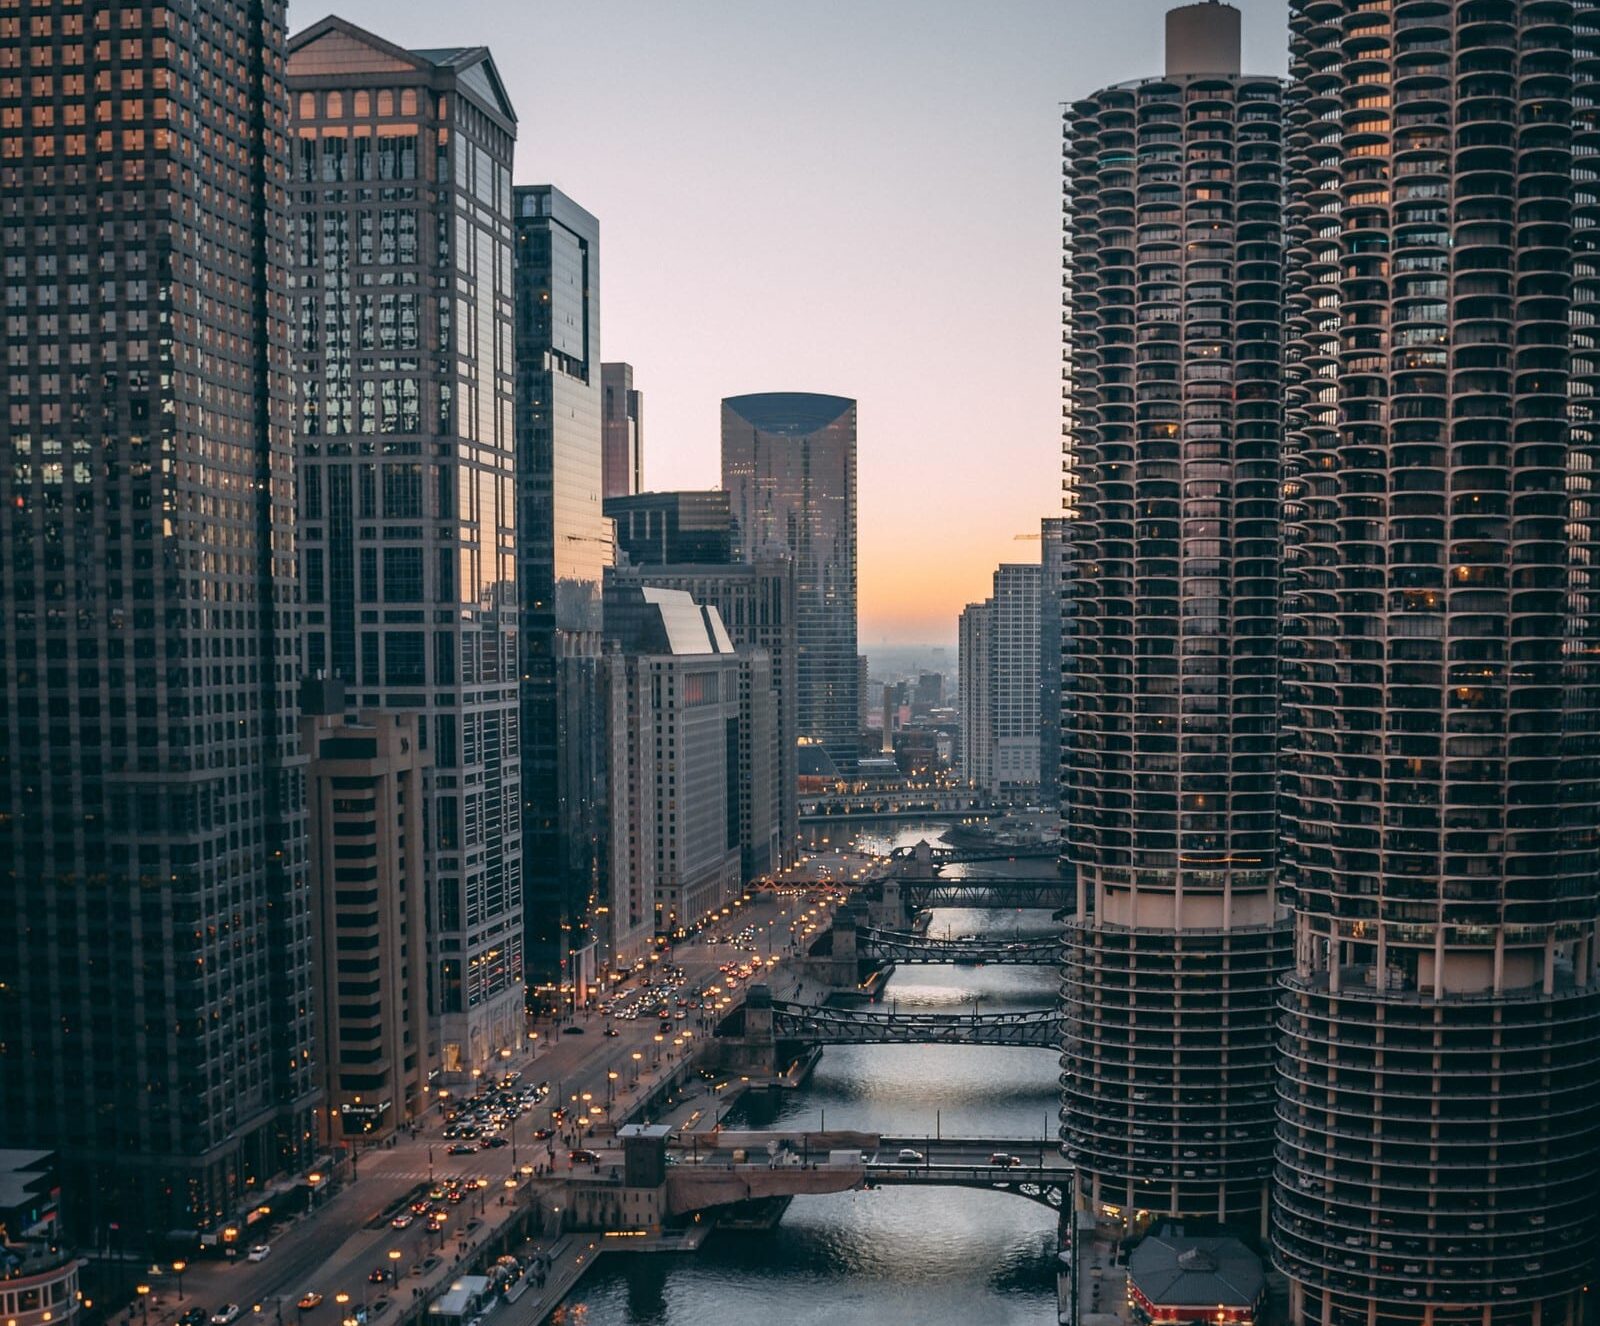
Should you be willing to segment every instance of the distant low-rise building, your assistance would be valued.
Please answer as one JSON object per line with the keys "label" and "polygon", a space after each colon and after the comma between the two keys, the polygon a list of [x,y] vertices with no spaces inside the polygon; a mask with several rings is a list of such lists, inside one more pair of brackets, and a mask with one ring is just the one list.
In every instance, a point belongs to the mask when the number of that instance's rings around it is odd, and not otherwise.
{"label": "distant low-rise building", "polygon": [[14,1149],[0,1151],[0,1318],[9,1326],[61,1326],[76,1319],[83,1306],[78,1277],[84,1262],[62,1243],[59,1222],[59,1184],[56,1155],[48,1150]]}

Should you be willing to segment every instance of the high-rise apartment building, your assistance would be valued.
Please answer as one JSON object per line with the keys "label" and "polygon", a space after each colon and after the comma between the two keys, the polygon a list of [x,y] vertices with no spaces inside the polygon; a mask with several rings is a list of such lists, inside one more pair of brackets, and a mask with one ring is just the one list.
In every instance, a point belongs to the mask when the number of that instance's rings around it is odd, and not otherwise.
{"label": "high-rise apartment building", "polygon": [[1595,1064],[1600,1056],[1600,981],[1597,977],[1597,750],[1596,389],[1597,228],[1596,11],[1594,4],[1296,0],[1291,7],[1291,103],[1287,137],[1289,281],[1282,875],[1295,900],[1294,960],[1281,997],[1274,1256],[1290,1279],[1293,1320],[1318,1323],[1574,1323],[1583,1318],[1596,1234]]}
{"label": "high-rise apartment building", "polygon": [[958,632],[961,675],[960,710],[963,775],[995,799],[1031,796],[1039,785],[1040,734],[1039,703],[1041,566],[1036,564],[1001,564],[993,576],[993,595],[981,604],[969,604],[961,613]]}
{"label": "high-rise apartment building", "polygon": [[969,604],[961,611],[958,625],[960,745],[961,770],[965,779],[976,788],[988,791],[994,782],[992,718],[992,667],[993,599]]}
{"label": "high-rise apartment building", "polygon": [[856,401],[847,398],[803,393],[767,393],[726,398],[722,403],[721,457],[723,486],[730,494],[741,554],[746,561],[769,552],[788,553],[795,565],[799,661],[798,736],[821,743],[841,773],[851,775],[859,757],[861,691],[857,669],[856,508]]}
{"label": "high-rise apartment building", "polygon": [[1063,518],[1044,518],[1041,522],[1040,610],[1038,636],[1038,663],[1039,783],[1043,805],[1060,805],[1062,676],[1065,664],[1063,624],[1067,601],[1064,594],[1064,583],[1067,521]]}
{"label": "high-rise apartment building", "polygon": [[991,737],[994,745],[993,782],[995,794],[1016,799],[1030,795],[1038,789],[1040,769],[1039,654],[1041,566],[1037,564],[1001,564],[994,573],[990,671]]}
{"label": "high-rise apartment building", "polygon": [[729,494],[721,490],[640,493],[605,499],[603,513],[614,522],[619,563],[624,558],[636,565],[678,564],[685,563],[725,565],[733,560],[734,531]]}
{"label": "high-rise apartment building", "polygon": [[740,894],[740,661],[715,609],[697,604],[683,591],[611,581],[605,597],[606,641],[618,650],[606,662],[623,670],[628,695],[630,756],[629,796],[640,842],[651,844],[655,885],[655,932],[671,934],[708,919]]}
{"label": "high-rise apartment building", "polygon": [[[762,846],[760,834],[746,834],[745,880],[749,881],[792,862],[798,849],[798,784],[797,689],[798,645],[793,564],[785,554],[761,554],[754,562],[722,564],[677,562],[620,567],[608,575],[608,583],[648,585],[687,592],[696,603],[715,608],[734,646],[742,653],[759,649],[769,657],[769,686],[775,711],[773,721],[779,735],[778,766],[773,782],[778,800],[776,853]],[[625,522],[619,518],[619,548],[628,546],[620,533]]]}
{"label": "high-rise apartment building", "polygon": [[603,498],[624,497],[644,491],[643,472],[643,418],[642,393],[633,387],[633,366],[624,362],[608,362],[601,365],[603,441]]}
{"label": "high-rise apartment building", "polygon": [[309,678],[302,689],[301,744],[307,758],[306,768],[319,1082],[322,1093],[319,1141],[329,1147],[377,1144],[420,1117],[428,1107],[429,1074],[435,1065],[427,997],[428,970],[423,818],[425,753],[418,714],[372,710],[348,716],[342,681]]}
{"label": "high-rise apartment building", "polygon": [[614,560],[612,526],[602,513],[603,474],[598,220],[556,188],[542,184],[515,189],[516,387],[521,582],[523,605],[523,780],[528,944],[535,985],[571,999],[597,976],[597,908],[607,907],[607,722],[599,667],[603,572]]}
{"label": "high-rise apartment building", "polygon": [[0,13],[0,228],[7,348],[0,430],[0,891],[0,1144],[59,1151],[67,1228],[82,1243],[154,1252],[169,1231],[214,1230],[276,1176],[305,1167],[312,1155],[314,1078],[305,816],[296,727],[295,518],[286,286],[288,158],[284,6],[274,0],[198,0],[178,6],[12,5]]}
{"label": "high-rise apartment building", "polygon": [[338,18],[325,19],[291,39],[293,343],[300,404],[298,448],[306,670],[343,679],[357,709],[414,712],[429,761],[423,815],[429,919],[431,997],[443,1073],[458,1078],[521,1039],[524,1001],[516,499],[512,399],[511,161],[516,122],[486,47],[407,51]]}
{"label": "high-rise apartment building", "polygon": [[1264,1232],[1272,1158],[1274,1007],[1278,974],[1288,962],[1288,923],[1276,901],[1275,773],[1282,341],[1281,83],[1239,72],[1239,12],[1228,5],[1193,4],[1168,14],[1165,74],[1104,88],[1064,109],[1070,408],[1066,592],[1074,614],[1062,730],[1066,845],[1079,882],[1076,913],[1065,930],[1062,1134],[1083,1209],[1118,1211],[1132,1225],[1163,1214],[1234,1221]]}

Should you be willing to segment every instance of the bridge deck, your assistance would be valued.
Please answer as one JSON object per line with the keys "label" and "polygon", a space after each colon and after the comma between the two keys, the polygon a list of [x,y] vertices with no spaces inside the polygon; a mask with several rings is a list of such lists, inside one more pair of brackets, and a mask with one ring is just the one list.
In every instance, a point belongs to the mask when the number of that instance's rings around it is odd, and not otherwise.
{"label": "bridge deck", "polygon": [[[1053,1144],[1039,1139],[996,1138],[988,1139],[865,1138],[866,1145],[844,1149],[819,1149],[807,1134],[740,1132],[719,1139],[695,1137],[696,1152],[668,1169],[669,1207],[678,1213],[764,1197],[845,1191],[854,1188],[884,1186],[956,1186],[1006,1191],[1060,1210],[1072,1171]],[[920,1161],[900,1160],[904,1148],[917,1150]],[[839,1159],[857,1153],[860,1161]],[[749,1158],[735,1162],[735,1151]]]}
{"label": "bridge deck", "polygon": [[975,937],[954,939],[940,939],[912,932],[857,926],[856,933],[857,952],[869,957],[901,963],[982,963],[1010,965],[1055,966],[1062,961],[1062,944],[1059,937],[1051,935],[1004,938]]}
{"label": "bridge deck", "polygon": [[775,1039],[813,1044],[954,1044],[1019,1046],[1058,1050],[1060,1043],[1060,1015],[1056,1008],[1012,1010],[996,1013],[951,1012],[947,1013],[901,1012],[896,1009],[868,1008],[836,1008],[774,1000],[771,1004]]}

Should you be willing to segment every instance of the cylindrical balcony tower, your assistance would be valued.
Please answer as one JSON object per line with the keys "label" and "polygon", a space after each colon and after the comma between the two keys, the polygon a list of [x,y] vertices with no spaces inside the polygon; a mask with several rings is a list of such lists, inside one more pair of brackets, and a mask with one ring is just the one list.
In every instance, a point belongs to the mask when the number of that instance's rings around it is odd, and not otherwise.
{"label": "cylindrical balcony tower", "polygon": [[1078,874],[1078,913],[1065,934],[1062,1150],[1077,1165],[1079,1205],[1125,1217],[1132,1228],[1162,1214],[1227,1220],[1264,1233],[1272,1158],[1274,993],[1290,952],[1287,916],[1277,903],[1275,809],[1282,349],[1281,82],[1240,74],[1237,10],[1210,3],[1173,11],[1166,75],[1109,87],[1069,106],[1064,122],[1069,494],[1067,596],[1073,607],[1073,640],[1063,671],[1067,850]]}
{"label": "cylindrical balcony tower", "polygon": [[1274,1258],[1291,1279],[1292,1321],[1323,1326],[1571,1326],[1594,1253],[1600,994],[1596,965],[1600,613],[1596,418],[1596,5],[1550,0],[1292,0],[1286,172],[1288,288],[1282,798],[1284,879],[1295,897],[1294,963],[1281,994]]}

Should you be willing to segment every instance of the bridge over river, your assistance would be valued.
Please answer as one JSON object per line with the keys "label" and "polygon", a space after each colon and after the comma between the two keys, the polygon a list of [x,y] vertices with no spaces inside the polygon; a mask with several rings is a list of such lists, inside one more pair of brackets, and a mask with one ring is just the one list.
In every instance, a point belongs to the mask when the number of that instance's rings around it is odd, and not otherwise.
{"label": "bridge over river", "polygon": [[674,1215],[758,1199],[895,1186],[965,1187],[1006,1191],[1061,1211],[1073,1172],[1053,1143],[1036,1138],[944,1138],[822,1135],[787,1132],[738,1131],[680,1139],[667,1174],[667,1205]]}
{"label": "bridge over river", "polygon": [[936,938],[912,931],[898,931],[858,925],[855,930],[855,950],[858,956],[878,961],[915,964],[981,964],[1055,966],[1062,961],[1062,944],[1058,936]]}
{"label": "bridge over river", "polygon": [[809,1045],[872,1044],[948,1044],[1018,1046],[1057,1050],[1060,1044],[1060,1016],[1055,1008],[1011,1010],[992,1013],[959,1011],[943,1012],[902,1012],[893,1006],[837,1007],[770,1000],[764,1010],[757,989],[751,989],[745,1012],[747,1034],[755,1032],[764,1011],[769,1011],[773,1040]]}

